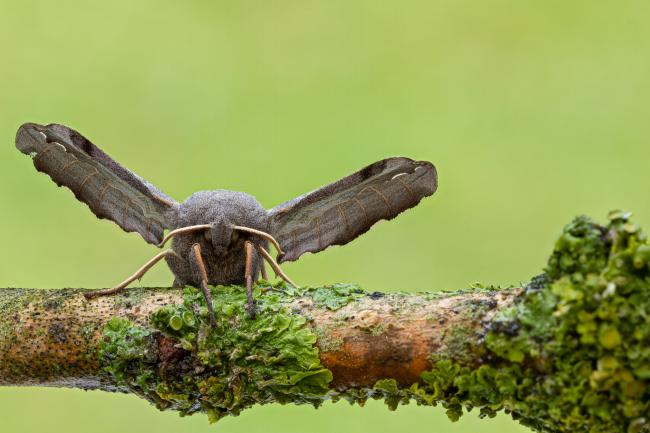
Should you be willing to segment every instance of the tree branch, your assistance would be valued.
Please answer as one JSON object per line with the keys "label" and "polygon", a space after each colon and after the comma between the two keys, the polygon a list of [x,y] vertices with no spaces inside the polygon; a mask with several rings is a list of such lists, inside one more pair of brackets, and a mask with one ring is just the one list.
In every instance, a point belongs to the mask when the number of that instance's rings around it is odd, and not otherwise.
{"label": "tree branch", "polygon": [[493,416],[501,409],[537,431],[646,432],[650,407],[650,250],[644,234],[622,213],[612,213],[609,225],[603,228],[582,216],[567,226],[560,237],[544,274],[523,288],[478,288],[463,291],[410,294],[367,292],[344,284],[303,289],[261,283],[256,289],[258,315],[252,320],[245,309],[245,289],[236,286],[212,288],[217,325],[211,328],[202,294],[195,289],[139,288],[118,295],[86,300],[79,289],[41,290],[0,288],[0,385],[47,385],[136,393],[161,409],[176,410],[183,414],[206,412],[212,421],[238,413],[249,406],[273,402],[320,405],[323,401],[343,399],[362,405],[368,398],[383,398],[391,409],[412,400],[421,405],[443,405],[452,421],[462,415],[464,409],[478,408],[483,416]]}
{"label": "tree branch", "polygon": [[[431,355],[447,353],[465,342],[456,341],[459,334],[480,333],[483,322],[490,319],[499,309],[511,304],[519,289],[470,291],[450,293],[406,294],[365,293],[353,286],[340,285],[310,289],[301,295],[279,289],[270,292],[276,302],[307,321],[308,327],[317,337],[315,344],[318,348],[320,363],[333,373],[332,388],[342,391],[356,387],[372,387],[379,379],[392,378],[404,386],[417,382],[421,373],[431,368]],[[89,301],[84,298],[82,289],[39,290],[33,289],[0,289],[0,327],[2,338],[0,345],[0,385],[46,385],[113,390],[119,387],[114,378],[103,375],[100,353],[106,325],[113,318],[124,318],[158,337],[157,359],[150,360],[159,370],[168,349],[176,342],[151,324],[149,319],[152,313],[164,307],[183,305],[183,290],[170,288],[133,288],[113,297],[100,297]],[[213,294],[216,312],[231,307],[221,300],[219,289],[214,289]],[[234,292],[245,288],[233,287],[226,290]],[[266,294],[257,295],[258,300],[265,301]]]}

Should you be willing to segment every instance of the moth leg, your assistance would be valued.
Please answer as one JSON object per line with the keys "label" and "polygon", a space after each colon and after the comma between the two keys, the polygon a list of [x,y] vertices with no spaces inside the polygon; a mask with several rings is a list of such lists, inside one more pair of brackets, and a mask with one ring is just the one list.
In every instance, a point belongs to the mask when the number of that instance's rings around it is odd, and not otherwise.
{"label": "moth leg", "polygon": [[210,291],[208,285],[208,279],[205,264],[202,257],[200,244],[196,243],[191,246],[189,257],[190,266],[193,274],[197,277],[200,282],[200,287],[203,293],[207,306],[209,318],[212,327],[216,328],[216,320]]}
{"label": "moth leg", "polygon": [[264,261],[262,256],[260,254],[259,266],[262,280],[268,281],[268,275],[266,270],[265,261]]}
{"label": "moth leg", "polygon": [[[257,252],[258,260],[259,260],[258,265],[261,276],[262,279],[266,282],[268,282],[268,274],[266,268],[266,263],[264,259],[259,252]],[[271,290],[272,290],[273,287],[269,284],[268,286],[264,287],[261,288],[261,292],[262,294],[266,293]]]}
{"label": "moth leg", "polygon": [[253,270],[252,261],[254,253],[253,244],[249,241],[245,241],[246,260],[245,261],[245,277],[247,300],[247,307],[246,307],[250,317],[254,319],[256,315],[254,302],[252,290],[253,278]]}
{"label": "moth leg", "polygon": [[146,263],[131,276],[118,285],[110,289],[106,289],[94,290],[83,294],[87,299],[91,299],[95,297],[115,294],[121,291],[134,281],[142,278],[146,273],[150,269],[157,263],[168,255],[177,256],[177,255],[173,250],[169,249],[161,252],[155,256]]}
{"label": "moth leg", "polygon": [[287,282],[293,286],[297,288],[299,287],[283,272],[279,265],[268,252],[262,247],[256,245],[256,249],[269,264],[274,271],[276,275],[280,277]]}

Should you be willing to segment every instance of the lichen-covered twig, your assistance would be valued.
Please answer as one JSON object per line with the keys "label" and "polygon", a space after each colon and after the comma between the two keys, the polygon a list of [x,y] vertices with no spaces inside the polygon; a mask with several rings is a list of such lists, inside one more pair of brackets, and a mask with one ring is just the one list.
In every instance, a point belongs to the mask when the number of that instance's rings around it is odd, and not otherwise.
{"label": "lichen-covered twig", "polygon": [[606,228],[581,216],[565,228],[543,274],[524,288],[476,288],[464,291],[409,294],[366,292],[353,285],[336,284],[324,287],[296,288],[282,284],[257,286],[257,316],[253,319],[246,313],[246,290],[237,286],[212,288],[212,296],[217,318],[216,326],[210,326],[205,298],[195,289],[137,288],[117,295],[86,300],[83,290],[0,289],[0,385],[36,385],[63,386],[136,393],[162,409],[176,410],[184,414],[207,413],[211,420],[238,413],[250,405],[274,402],[318,405],[328,399],[362,404],[368,398],[383,398],[392,409],[411,400],[423,405],[443,404],[452,420],[475,407],[486,417],[502,409],[533,430],[553,432],[639,432],[648,430],[650,405],[650,249],[641,230],[628,221],[628,214],[612,213]]}

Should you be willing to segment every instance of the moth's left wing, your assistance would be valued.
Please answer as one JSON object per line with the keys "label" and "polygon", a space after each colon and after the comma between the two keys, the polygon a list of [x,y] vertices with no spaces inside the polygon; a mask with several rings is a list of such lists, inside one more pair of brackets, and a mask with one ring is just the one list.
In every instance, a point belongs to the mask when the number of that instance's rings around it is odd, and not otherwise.
{"label": "moth's left wing", "polygon": [[172,228],[178,208],[178,204],[155,187],[118,163],[75,130],[59,124],[42,125],[27,123],[20,127],[16,136],[16,147],[22,152],[31,156],[37,170],[46,173],[60,186],[65,186],[71,189],[77,199],[87,204],[93,213],[98,217],[112,220],[127,232],[138,232],[148,243],[157,244],[162,240],[164,229]]}
{"label": "moth's left wing", "polygon": [[400,157],[382,160],[368,166],[357,172],[338,181],[280,205],[270,210],[270,230],[282,247],[284,254],[278,257],[280,262],[297,260],[305,252],[318,252],[332,245],[344,245],[369,230],[372,225],[383,219],[390,220],[405,210],[418,204],[422,198],[433,194],[437,188],[437,173],[435,167],[429,162]]}

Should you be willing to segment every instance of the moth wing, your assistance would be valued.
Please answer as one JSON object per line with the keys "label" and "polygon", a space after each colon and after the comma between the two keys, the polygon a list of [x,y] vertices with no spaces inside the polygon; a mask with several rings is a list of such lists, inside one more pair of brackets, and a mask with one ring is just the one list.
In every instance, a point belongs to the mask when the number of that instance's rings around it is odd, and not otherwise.
{"label": "moth wing", "polygon": [[377,222],[383,219],[390,220],[405,210],[418,204],[422,198],[433,194],[437,188],[437,171],[432,163],[424,161],[416,161],[402,157],[393,157],[376,162],[345,178],[282,204],[270,210],[270,230],[279,242],[285,254],[278,256],[280,262],[297,260],[305,252],[318,252],[332,245],[344,245],[367,231]]}
{"label": "moth wing", "polygon": [[19,128],[16,138],[16,147],[23,153],[32,156],[34,165],[38,171],[48,174],[58,186],[66,186],[72,191],[77,199],[87,204],[93,213],[98,217],[112,220],[127,232],[138,232],[148,243],[157,244],[162,240],[164,229],[172,227],[178,204],[155,187],[118,163],[76,131],[65,126],[57,124],[44,126],[28,123]]}

